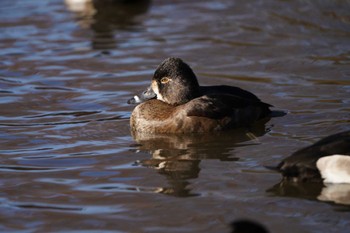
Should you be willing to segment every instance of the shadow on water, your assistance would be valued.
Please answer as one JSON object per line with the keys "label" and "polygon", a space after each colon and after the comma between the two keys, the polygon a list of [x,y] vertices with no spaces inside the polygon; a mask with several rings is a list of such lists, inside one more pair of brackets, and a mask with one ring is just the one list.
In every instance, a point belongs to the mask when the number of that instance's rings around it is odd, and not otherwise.
{"label": "shadow on water", "polygon": [[138,151],[145,151],[150,153],[153,157],[137,162],[137,165],[153,168],[157,170],[160,174],[165,176],[168,182],[169,187],[164,187],[160,193],[181,197],[196,196],[200,194],[194,193],[188,187],[190,180],[198,177],[200,172],[200,164],[201,160],[212,159],[223,161],[237,161],[240,159],[234,156],[234,149],[238,147],[250,145],[259,143],[257,138],[265,134],[269,130],[264,127],[268,119],[258,122],[249,129],[238,129],[222,132],[216,132],[211,134],[179,135],[155,135],[133,134],[133,138],[138,144]]}
{"label": "shadow on water", "polygon": [[89,28],[93,31],[92,46],[93,49],[112,49],[116,47],[116,38],[117,30],[125,30],[132,31],[137,30],[137,25],[139,24],[135,19],[136,16],[146,13],[151,5],[151,0],[93,0],[78,1],[72,0],[64,0],[68,9],[76,14],[76,19],[79,25],[84,28]]}

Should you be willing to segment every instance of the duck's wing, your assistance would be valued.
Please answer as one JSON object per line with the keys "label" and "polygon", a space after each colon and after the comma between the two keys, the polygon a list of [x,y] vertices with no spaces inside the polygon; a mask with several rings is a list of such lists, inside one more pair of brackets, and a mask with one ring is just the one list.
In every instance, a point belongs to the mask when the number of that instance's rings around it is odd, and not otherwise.
{"label": "duck's wing", "polygon": [[248,107],[252,107],[261,108],[261,110],[266,112],[270,112],[269,107],[271,106],[258,100],[252,100],[243,98],[238,96],[227,94],[209,94],[197,98],[187,103],[187,116],[194,116],[211,118],[215,119],[219,119],[228,116],[232,116],[237,109],[243,109]]}

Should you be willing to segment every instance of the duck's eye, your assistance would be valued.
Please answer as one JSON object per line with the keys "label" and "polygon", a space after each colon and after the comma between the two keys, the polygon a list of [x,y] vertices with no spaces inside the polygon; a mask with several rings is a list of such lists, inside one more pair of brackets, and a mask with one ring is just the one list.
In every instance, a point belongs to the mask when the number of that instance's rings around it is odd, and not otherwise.
{"label": "duck's eye", "polygon": [[168,77],[164,77],[160,80],[162,84],[165,84],[169,82],[170,80]]}

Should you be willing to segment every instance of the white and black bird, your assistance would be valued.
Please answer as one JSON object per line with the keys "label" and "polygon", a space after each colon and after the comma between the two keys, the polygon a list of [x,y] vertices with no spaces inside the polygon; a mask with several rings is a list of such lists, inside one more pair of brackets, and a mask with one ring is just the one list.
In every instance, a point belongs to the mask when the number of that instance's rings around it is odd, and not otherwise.
{"label": "white and black bird", "polygon": [[320,140],[312,145],[299,150],[283,160],[273,169],[278,171],[283,175],[283,179],[298,182],[312,181],[330,183],[350,183],[350,131],[338,133],[324,138]]}

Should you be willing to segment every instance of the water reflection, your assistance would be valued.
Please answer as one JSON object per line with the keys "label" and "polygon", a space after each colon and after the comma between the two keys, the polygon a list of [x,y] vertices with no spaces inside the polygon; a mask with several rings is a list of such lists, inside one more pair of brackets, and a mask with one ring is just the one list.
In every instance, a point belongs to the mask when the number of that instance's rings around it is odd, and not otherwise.
{"label": "water reflection", "polygon": [[138,150],[149,152],[152,156],[150,159],[146,159],[138,162],[140,165],[153,168],[166,177],[168,183],[168,187],[163,187],[161,193],[180,197],[186,197],[200,195],[197,193],[193,193],[189,186],[191,179],[197,178],[200,172],[200,162],[204,159],[216,159],[222,161],[236,161],[240,158],[234,156],[234,150],[236,147],[249,145],[258,143],[257,137],[264,135],[267,131],[264,124],[269,120],[265,120],[256,123],[251,129],[236,129],[225,132],[218,132],[211,134],[185,135],[161,135],[133,134],[134,139],[138,144]]}
{"label": "water reflection", "polygon": [[277,196],[298,198],[322,201],[336,203],[334,204],[350,205],[350,184],[326,184],[319,182],[295,182],[283,180],[266,191]]}
{"label": "water reflection", "polygon": [[116,40],[115,36],[117,30],[136,30],[136,26],[139,24],[135,19],[136,16],[146,13],[150,6],[152,0],[79,0],[81,1],[73,0],[64,0],[68,9],[76,14],[76,19],[80,26],[84,28],[89,28],[93,30],[92,48],[97,49],[112,49],[116,47]]}
{"label": "water reflection", "polygon": [[301,198],[306,199],[315,200],[322,190],[323,186],[324,187],[323,183],[315,182],[306,182],[302,183],[292,182],[287,180],[283,180],[266,191],[277,196],[288,197]]}
{"label": "water reflection", "polygon": [[337,204],[341,204],[350,205],[350,184],[326,184],[323,188],[320,194],[317,198],[318,200],[322,201],[333,202]]}

